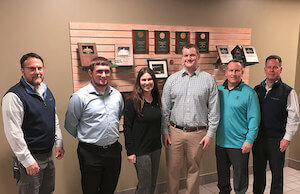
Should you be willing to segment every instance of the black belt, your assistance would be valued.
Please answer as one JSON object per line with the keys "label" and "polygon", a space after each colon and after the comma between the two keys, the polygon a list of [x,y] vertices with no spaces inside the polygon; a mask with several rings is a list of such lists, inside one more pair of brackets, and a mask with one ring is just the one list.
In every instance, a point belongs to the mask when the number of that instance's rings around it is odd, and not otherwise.
{"label": "black belt", "polygon": [[80,142],[79,140],[79,145],[82,146],[89,148],[96,149],[107,149],[112,147],[118,144],[118,141],[115,142],[115,143],[108,145],[103,146],[99,146],[97,145],[84,142]]}
{"label": "black belt", "polygon": [[180,129],[186,132],[191,132],[203,130],[205,130],[208,128],[205,126],[189,127],[185,127],[179,126],[175,124],[172,122],[170,122],[170,124],[173,128],[174,127],[178,129]]}

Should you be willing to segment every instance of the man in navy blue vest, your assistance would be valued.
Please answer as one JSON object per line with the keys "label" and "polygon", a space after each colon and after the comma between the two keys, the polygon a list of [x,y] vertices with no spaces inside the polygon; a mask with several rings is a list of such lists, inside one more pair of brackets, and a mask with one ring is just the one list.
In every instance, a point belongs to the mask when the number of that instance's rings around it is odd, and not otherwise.
{"label": "man in navy blue vest", "polygon": [[22,57],[20,61],[21,65],[21,70],[22,76],[20,82],[15,85],[8,90],[2,100],[2,109],[5,134],[13,152],[14,170],[14,177],[17,181],[17,184],[20,194],[49,194],[54,191],[55,173],[54,163],[52,157],[52,149],[55,142],[55,157],[59,159],[63,158],[64,152],[61,132],[57,116],[55,112],[55,100],[51,92],[43,82],[44,76],[44,68],[43,59],[38,55],[34,53],[28,53]]}
{"label": "man in navy blue vest", "polygon": [[254,175],[253,192],[260,194],[264,193],[266,182],[266,166],[268,160],[272,174],[272,181],[270,191],[270,193],[283,193],[283,171],[285,156],[285,152],[288,147],[293,136],[296,133],[300,119],[299,112],[298,98],[294,89],[282,82],[280,75],[282,71],[282,61],[280,57],[275,55],[272,55],[266,58],[264,70],[265,69],[266,79],[254,88],[257,93],[259,98],[261,110],[261,121],[258,136],[253,145],[253,167]]}

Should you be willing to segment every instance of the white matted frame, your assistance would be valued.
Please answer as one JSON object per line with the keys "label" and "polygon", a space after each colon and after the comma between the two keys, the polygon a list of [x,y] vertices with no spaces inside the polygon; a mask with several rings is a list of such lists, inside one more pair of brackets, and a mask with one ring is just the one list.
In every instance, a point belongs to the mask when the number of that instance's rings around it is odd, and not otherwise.
{"label": "white matted frame", "polygon": [[168,64],[167,59],[147,59],[148,67],[153,70],[157,79],[166,79],[168,76]]}

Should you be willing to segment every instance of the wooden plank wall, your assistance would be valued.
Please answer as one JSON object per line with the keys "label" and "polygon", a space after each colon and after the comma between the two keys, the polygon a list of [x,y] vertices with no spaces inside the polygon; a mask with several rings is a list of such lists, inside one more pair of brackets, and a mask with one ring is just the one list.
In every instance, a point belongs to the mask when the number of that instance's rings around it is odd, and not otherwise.
{"label": "wooden plank wall", "polygon": [[[230,28],[210,27],[188,26],[154,25],[124,24],[102,23],[82,23],[70,22],[70,34],[72,59],[73,77],[74,92],[75,91],[89,83],[89,78],[86,71],[85,73],[80,66],[80,64],[77,43],[96,43],[97,46],[98,56],[102,56],[114,61],[115,50],[115,44],[132,44],[132,30],[149,30],[149,54],[134,54],[134,65],[131,67],[121,67],[113,68],[113,71],[110,84],[121,92],[125,92],[132,91],[135,80],[136,74],[143,67],[147,67],[147,58],[158,59],[167,59],[169,74],[176,72],[182,68],[181,55],[179,54],[175,54],[175,31],[190,31],[190,42],[195,44],[195,32],[209,32],[209,53],[201,54],[199,62],[201,69],[213,75],[219,86],[224,80],[224,71],[220,68],[216,70],[213,64],[217,59],[216,45],[228,45],[231,50],[237,45],[251,45],[251,28]],[[154,40],[154,30],[165,31],[170,31],[170,54],[155,54],[154,49],[155,45]],[[249,70],[247,66],[243,79],[247,84],[249,81]],[[159,81],[159,85],[162,86],[164,82],[163,80]],[[170,65],[170,60],[174,61],[174,65]]]}
{"label": "wooden plank wall", "polygon": [[[195,32],[209,32],[209,53],[201,54],[199,62],[201,69],[213,75],[216,80],[218,85],[222,83],[225,79],[223,68],[215,69],[214,64],[217,59],[216,45],[228,45],[230,50],[234,48],[237,45],[251,45],[251,29],[247,28],[224,28],[210,27],[188,26],[153,25],[123,24],[101,23],[80,23],[70,22],[70,33],[73,76],[73,86],[74,92],[89,83],[89,78],[87,72],[83,71],[80,65],[77,43],[96,43],[97,46],[98,56],[102,56],[110,60],[114,61],[115,50],[115,44],[132,44],[132,30],[149,30],[149,54],[134,54],[134,65],[131,67],[120,67],[114,68],[111,77],[110,85],[122,92],[128,92],[132,91],[136,76],[140,69],[147,66],[147,59],[168,59],[168,69],[170,75],[182,68],[181,54],[175,54],[175,31],[190,31],[190,42],[195,44]],[[155,54],[154,51],[155,46],[154,39],[154,30],[165,31],[170,31],[170,54]],[[249,67],[246,67],[243,79],[247,84],[249,81]],[[165,80],[160,80],[158,84],[162,90],[162,88]],[[120,126],[120,131],[123,131],[123,119],[121,119]],[[174,60],[174,64],[170,65],[170,60]]]}

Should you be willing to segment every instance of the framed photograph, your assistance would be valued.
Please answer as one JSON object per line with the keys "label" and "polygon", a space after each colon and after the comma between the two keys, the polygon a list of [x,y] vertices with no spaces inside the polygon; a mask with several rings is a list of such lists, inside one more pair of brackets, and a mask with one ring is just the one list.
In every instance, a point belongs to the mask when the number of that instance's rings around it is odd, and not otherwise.
{"label": "framed photograph", "polygon": [[115,45],[115,64],[119,66],[133,66],[133,49],[131,44],[125,45],[127,44],[121,44],[119,45]]}
{"label": "framed photograph", "polygon": [[80,60],[81,65],[82,67],[86,67],[89,66],[90,61],[96,57],[98,56],[97,51],[96,44],[94,43],[78,43],[78,49]]}
{"label": "framed photograph", "polygon": [[168,69],[167,59],[147,59],[148,67],[154,71],[155,73],[156,78],[159,79],[166,79],[168,76],[168,71],[167,67]]}

